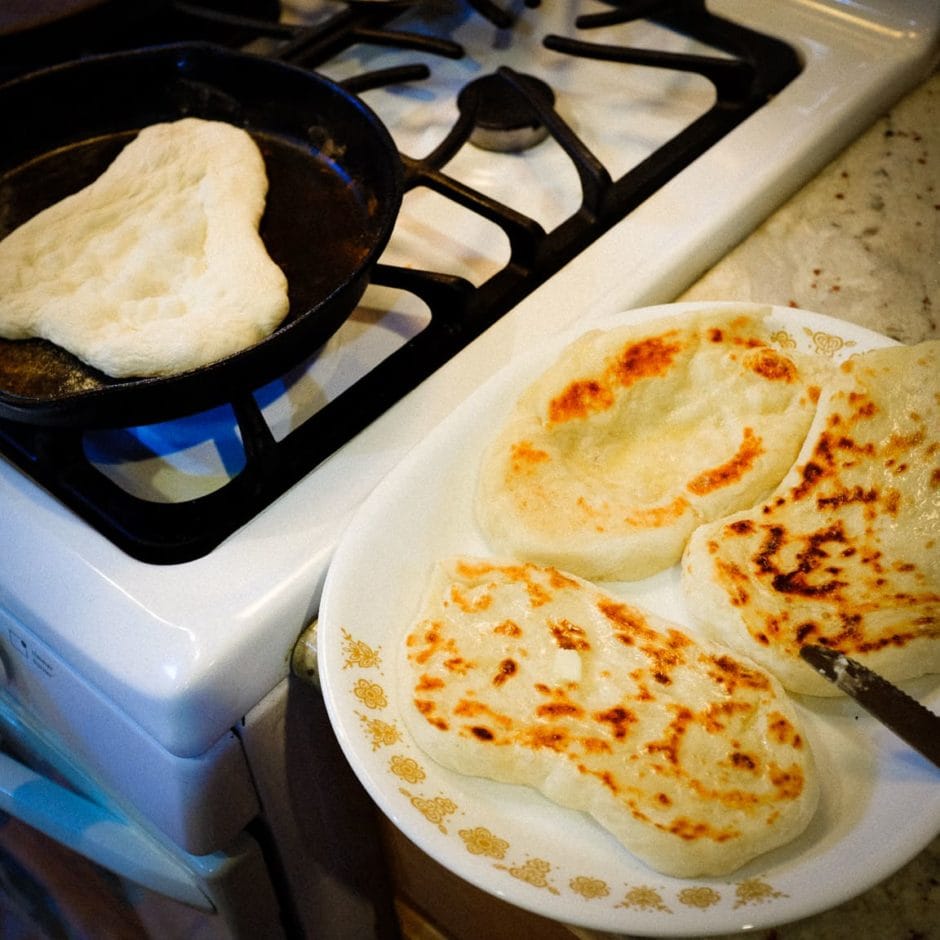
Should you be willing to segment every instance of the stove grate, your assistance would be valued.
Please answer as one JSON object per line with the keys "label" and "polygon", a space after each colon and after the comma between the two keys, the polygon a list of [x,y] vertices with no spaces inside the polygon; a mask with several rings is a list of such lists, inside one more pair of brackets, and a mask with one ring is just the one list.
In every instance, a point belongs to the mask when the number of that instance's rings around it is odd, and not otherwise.
{"label": "stove grate", "polygon": [[[448,135],[422,160],[402,155],[406,191],[423,186],[498,225],[511,245],[509,263],[478,287],[457,276],[379,263],[371,279],[374,284],[410,293],[421,299],[432,314],[428,326],[281,440],[273,438],[252,389],[231,401],[246,454],[243,468],[215,492],[178,503],[156,503],[134,496],[102,474],[87,458],[81,429],[41,428],[0,420],[0,450],[121,549],[141,561],[159,564],[179,563],[204,556],[455,355],[463,347],[789,83],[801,71],[797,56],[788,45],[709,13],[703,0],[618,2],[610,11],[579,19],[575,24],[583,33],[610,22],[645,17],[721,51],[725,57],[693,56],[598,44],[551,34],[543,43],[559,54],[696,72],[712,82],[717,93],[713,107],[623,176],[613,179],[529,77],[502,66],[490,78],[504,85],[506,94],[518,96],[563,149],[577,171],[582,193],[577,211],[552,230],[450,177],[445,170],[449,161],[469,140],[478,124],[479,101],[470,93]],[[338,51],[356,42],[388,43],[457,58],[463,51],[451,41],[405,34],[392,28],[401,4],[352,3],[312,27],[296,28],[268,22],[258,26],[259,34],[276,40],[275,56],[315,69]],[[430,75],[426,65],[404,66],[400,69],[358,76],[342,84],[355,93],[386,83],[421,81]],[[492,15],[491,5],[478,0],[474,7]],[[244,30],[247,21],[241,17],[234,25]]]}

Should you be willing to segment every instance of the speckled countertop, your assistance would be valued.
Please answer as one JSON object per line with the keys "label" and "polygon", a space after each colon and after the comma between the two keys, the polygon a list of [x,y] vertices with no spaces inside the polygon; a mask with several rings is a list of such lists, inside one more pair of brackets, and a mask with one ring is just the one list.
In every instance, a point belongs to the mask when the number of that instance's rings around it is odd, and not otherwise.
{"label": "speckled countertop", "polygon": [[[907,96],[725,258],[682,295],[679,300],[743,300],[795,306],[847,320],[907,343],[940,338],[940,73],[936,73]],[[794,924],[747,935],[760,940],[935,940],[940,937],[940,836],[919,855],[884,883],[840,907]]]}
{"label": "speckled countertop", "polygon": [[683,300],[736,299],[795,306],[845,319],[908,343],[940,337],[940,72],[935,74],[905,98],[678,299]]}

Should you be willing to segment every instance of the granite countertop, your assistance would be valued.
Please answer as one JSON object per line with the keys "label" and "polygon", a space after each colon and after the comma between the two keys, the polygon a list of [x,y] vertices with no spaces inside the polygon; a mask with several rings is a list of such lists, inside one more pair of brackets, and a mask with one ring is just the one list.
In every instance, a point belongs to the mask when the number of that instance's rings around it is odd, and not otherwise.
{"label": "granite countertop", "polygon": [[940,337],[940,73],[936,73],[907,96],[678,299],[683,300],[737,299],[794,306],[844,319],[908,343]]}
{"label": "granite countertop", "polygon": [[[726,257],[677,300],[742,300],[794,306],[853,322],[906,343],[940,338],[940,72],[912,91]],[[803,921],[747,935],[758,940],[852,940],[871,937],[880,940],[926,940],[940,937],[940,841],[940,837],[892,877],[848,903]]]}

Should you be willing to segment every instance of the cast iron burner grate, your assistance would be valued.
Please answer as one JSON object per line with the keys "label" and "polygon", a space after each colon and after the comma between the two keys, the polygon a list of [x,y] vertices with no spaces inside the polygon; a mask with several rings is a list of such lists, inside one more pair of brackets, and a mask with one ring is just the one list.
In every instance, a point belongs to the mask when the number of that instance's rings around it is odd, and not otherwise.
{"label": "cast iron burner grate", "polygon": [[[479,286],[452,275],[379,263],[371,279],[374,284],[411,293],[424,301],[431,314],[429,325],[284,438],[276,441],[250,388],[231,401],[244,446],[244,467],[215,492],[178,503],[157,503],[131,495],[99,471],[87,458],[83,430],[38,427],[0,420],[0,450],[59,499],[130,556],[152,564],[180,563],[204,556],[371,423],[548,278],[788,84],[801,70],[793,49],[781,42],[707,12],[704,0],[637,0],[612,4],[610,11],[577,20],[575,26],[587,35],[592,27],[644,17],[723,52],[724,56],[685,55],[594,43],[550,34],[543,45],[562,54],[696,72],[712,82],[718,95],[713,107],[623,176],[614,179],[554,109],[552,98],[531,78],[503,66],[486,79],[501,84],[563,149],[577,171],[581,192],[578,210],[552,230],[448,176],[445,166],[476,131],[483,98],[470,89],[464,97],[457,121],[439,145],[422,160],[402,155],[406,191],[424,186],[494,223],[507,235],[511,257],[501,269]],[[378,43],[459,58],[463,50],[449,41],[394,30],[394,19],[408,3],[352,3],[310,27],[290,27],[272,21],[236,18],[241,37],[248,28],[276,42],[275,56],[315,69],[353,43]],[[426,65],[363,75],[342,83],[354,93],[385,84],[420,81],[429,74]],[[499,9],[478,1],[473,7],[492,17]]]}

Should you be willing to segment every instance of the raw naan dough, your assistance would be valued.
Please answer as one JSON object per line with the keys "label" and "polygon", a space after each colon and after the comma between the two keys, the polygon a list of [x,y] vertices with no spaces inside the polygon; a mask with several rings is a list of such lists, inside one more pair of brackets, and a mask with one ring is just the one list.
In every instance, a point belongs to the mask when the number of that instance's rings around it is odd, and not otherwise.
{"label": "raw naan dough", "polygon": [[823,393],[817,415],[794,467],[765,503],[698,529],[690,540],[683,562],[683,582],[691,611],[709,635],[758,661],[792,691],[820,695],[842,694],[799,658],[799,647],[807,642],[836,648],[895,681],[940,671],[940,340],[917,345],[873,350],[849,359]]}
{"label": "raw naan dough", "polygon": [[227,123],[188,118],[144,128],[95,182],[34,216],[0,242],[0,335],[8,339],[44,337],[112,377],[169,375],[200,367],[247,348],[270,334],[288,313],[287,278],[268,255],[257,231],[268,191],[264,160],[249,134]]}
{"label": "raw naan dough", "polygon": [[677,563],[690,533],[701,523],[748,506],[769,494],[792,464],[815,411],[819,363],[814,358],[785,355],[771,347],[765,307],[710,311],[589,333],[577,340],[523,395],[483,459],[476,500],[477,518],[495,552],[555,566],[594,580],[634,580],[646,577]]}
{"label": "raw naan dough", "polygon": [[398,691],[404,720],[418,745],[437,762],[457,772],[533,787],[558,804],[590,814],[631,852],[656,870],[679,877],[728,874],[758,855],[792,840],[806,827],[816,808],[818,787],[812,755],[794,708],[775,679],[750,662],[713,643],[697,641],[674,625],[610,597],[591,584],[549,567],[457,557],[436,566],[419,618],[409,626],[399,646]]}

